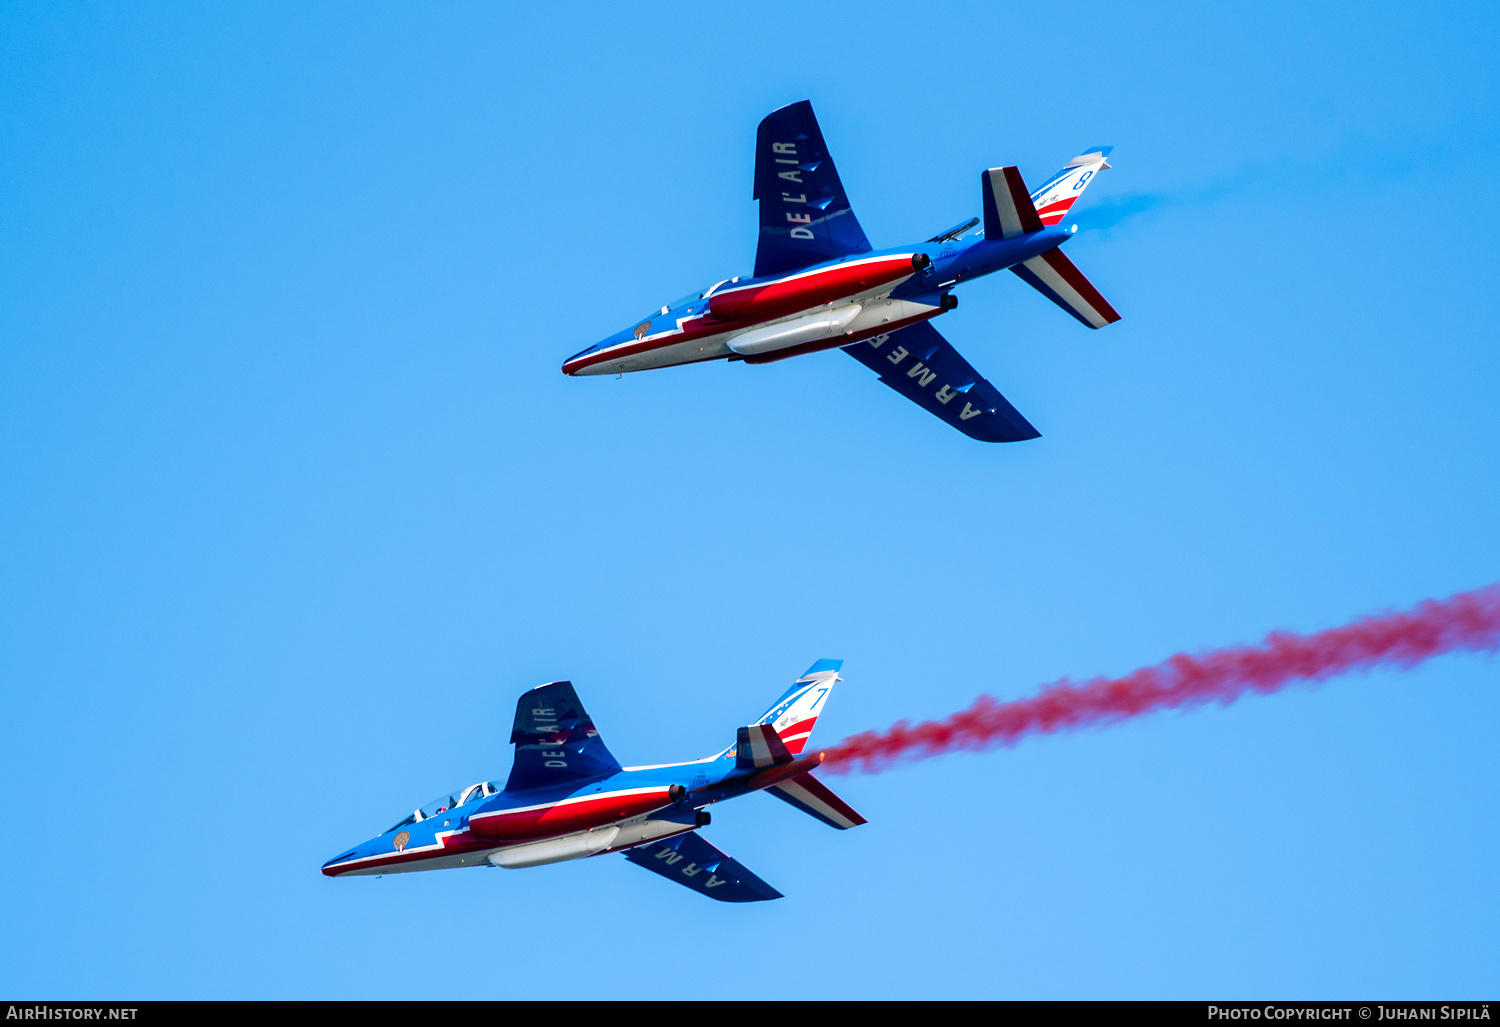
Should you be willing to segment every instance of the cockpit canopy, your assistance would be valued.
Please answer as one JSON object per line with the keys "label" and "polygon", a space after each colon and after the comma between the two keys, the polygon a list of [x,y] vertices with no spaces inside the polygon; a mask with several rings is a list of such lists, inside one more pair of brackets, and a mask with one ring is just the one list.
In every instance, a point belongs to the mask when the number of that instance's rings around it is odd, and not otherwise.
{"label": "cockpit canopy", "polygon": [[667,307],[663,308],[662,313],[681,308],[710,297],[717,290],[723,286],[740,282],[739,276],[734,278],[722,280],[704,289],[686,295],[674,301]]}
{"label": "cockpit canopy", "polygon": [[488,798],[504,787],[498,782],[480,782],[461,789],[448,792],[429,802],[424,804],[397,824],[387,829],[386,834],[390,833],[404,827]]}

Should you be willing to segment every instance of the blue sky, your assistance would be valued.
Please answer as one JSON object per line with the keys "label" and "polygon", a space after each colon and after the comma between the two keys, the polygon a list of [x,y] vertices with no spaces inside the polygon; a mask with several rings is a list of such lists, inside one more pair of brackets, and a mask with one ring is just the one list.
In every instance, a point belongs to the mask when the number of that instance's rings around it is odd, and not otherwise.
{"label": "blue sky", "polygon": [[[1500,579],[1500,364],[1490,306],[1496,280],[1497,18],[1492,6],[1166,5],[1036,5],[558,6],[524,12],[495,5],[11,5],[0,19],[0,697],[0,793],[15,818],[1,887],[0,988],[33,997],[1488,997],[1500,977],[1496,662],[1466,655],[1253,700],[835,782],[870,825],[838,833],[763,795],[722,807],[706,835],[788,896],[749,908],[715,904],[610,857],[542,868],[326,881],[318,865],[444,788],[507,773],[514,696],[546,679],[572,679],[613,750],[626,763],[697,757],[721,747],[815,658],[847,661],[818,739],[954,711],[982,691],[1013,698],[1060,676],[1120,673],[1174,653],[1319,627]],[[970,284],[939,328],[1044,434],[1032,443],[984,447],[941,425],[838,352],[760,367],[718,364],[612,378],[565,379],[560,361],[659,304],[753,264],[752,139],[765,112],[810,97],[863,227],[877,247],[924,238],[979,211],[978,171],[1012,162],[1037,183],[1086,145],[1114,144],[1113,165],[1084,198],[1070,255],[1125,318],[1091,333],[1006,274]]]}

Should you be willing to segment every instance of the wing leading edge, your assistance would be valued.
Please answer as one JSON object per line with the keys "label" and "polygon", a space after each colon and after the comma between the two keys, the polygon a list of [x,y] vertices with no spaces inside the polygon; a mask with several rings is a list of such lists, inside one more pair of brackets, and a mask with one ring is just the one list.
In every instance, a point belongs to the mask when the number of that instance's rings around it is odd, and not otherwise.
{"label": "wing leading edge", "polygon": [[757,134],[753,198],[760,202],[760,234],[754,271],[755,277],[773,276],[846,255],[871,251],[871,246],[854,214],[809,102],[805,100],[774,111],[761,122]]}
{"label": "wing leading edge", "polygon": [[987,442],[1017,442],[1040,437],[1040,433],[927,322],[921,322],[888,334],[844,347],[844,351],[879,374],[881,382],[970,437]]}

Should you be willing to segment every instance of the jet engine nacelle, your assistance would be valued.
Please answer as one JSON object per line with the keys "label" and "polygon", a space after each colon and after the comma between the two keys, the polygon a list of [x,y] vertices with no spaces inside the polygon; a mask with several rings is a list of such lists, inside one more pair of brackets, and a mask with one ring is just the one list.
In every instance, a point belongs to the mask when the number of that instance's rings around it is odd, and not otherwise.
{"label": "jet engine nacelle", "polygon": [[730,337],[726,345],[735,353],[746,356],[761,354],[830,337],[841,332],[858,317],[862,309],[859,303],[848,303],[842,306],[814,312],[794,319],[752,329]]}
{"label": "jet engine nacelle", "polygon": [[587,857],[607,851],[629,848],[646,842],[681,834],[706,825],[711,819],[706,811],[696,810],[665,818],[644,817],[555,838],[509,846],[489,854],[487,858],[492,865],[512,869],[523,868]]}
{"label": "jet engine nacelle", "polygon": [[780,317],[827,303],[835,302],[910,276],[930,264],[930,259],[922,253],[876,258],[865,258],[793,276],[784,280],[761,285],[750,285],[715,293],[709,297],[709,311],[714,318],[728,321],[757,322]]}

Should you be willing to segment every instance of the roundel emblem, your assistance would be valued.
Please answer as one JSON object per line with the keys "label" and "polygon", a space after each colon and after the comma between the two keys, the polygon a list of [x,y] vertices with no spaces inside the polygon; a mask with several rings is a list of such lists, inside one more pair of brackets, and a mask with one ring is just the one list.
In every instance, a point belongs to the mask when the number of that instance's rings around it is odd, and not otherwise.
{"label": "roundel emblem", "polygon": [[410,832],[403,830],[396,835],[393,840],[395,849],[399,852],[403,851],[410,840]]}
{"label": "roundel emblem", "polygon": [[649,332],[652,323],[648,321],[637,326],[634,330],[634,336],[636,340],[641,340]]}

